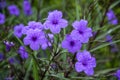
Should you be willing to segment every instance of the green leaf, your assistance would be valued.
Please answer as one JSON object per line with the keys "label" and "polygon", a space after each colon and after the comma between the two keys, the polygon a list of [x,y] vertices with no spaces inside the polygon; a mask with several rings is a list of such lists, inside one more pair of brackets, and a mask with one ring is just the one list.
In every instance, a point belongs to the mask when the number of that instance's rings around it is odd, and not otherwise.
{"label": "green leaf", "polygon": [[30,73],[31,68],[32,70],[32,65],[33,61],[32,58],[27,69],[26,74],[24,78],[24,80],[28,80],[28,77]]}
{"label": "green leaf", "polygon": [[33,74],[34,80],[40,80],[39,77],[38,68],[36,63],[34,59],[33,61]]}
{"label": "green leaf", "polygon": [[73,79],[77,80],[75,79],[80,80],[82,80],[80,79],[85,80],[94,80],[94,78],[92,77],[73,77],[70,79],[75,80]]}
{"label": "green leaf", "polygon": [[96,38],[95,41],[105,37],[107,35],[120,28],[120,25],[116,26],[113,28],[104,33]]}
{"label": "green leaf", "polygon": [[98,76],[103,75],[112,71],[114,71],[118,68],[113,68],[111,69],[101,70],[97,72],[96,73],[94,76]]}
{"label": "green leaf", "polygon": [[118,41],[114,41],[109,43],[105,43],[101,45],[90,50],[90,52],[92,52],[102,48],[112,44],[120,42],[120,40],[116,40]]}
{"label": "green leaf", "polygon": [[17,37],[16,38],[21,45],[24,45],[22,41]]}
{"label": "green leaf", "polygon": [[34,80],[40,80],[39,77],[39,68],[38,70],[39,65],[38,67],[39,63],[37,66],[37,63],[35,59],[36,59],[37,51],[34,51],[34,53],[32,57],[33,57],[33,66],[32,64],[33,68],[33,74]]}
{"label": "green leaf", "polygon": [[115,2],[110,6],[110,9],[114,8],[116,6],[120,3],[120,0],[119,0]]}
{"label": "green leaf", "polygon": [[71,80],[69,79],[64,77],[64,73],[57,73],[59,74],[54,75],[56,74],[47,75],[50,76],[55,77],[60,79],[61,80]]}

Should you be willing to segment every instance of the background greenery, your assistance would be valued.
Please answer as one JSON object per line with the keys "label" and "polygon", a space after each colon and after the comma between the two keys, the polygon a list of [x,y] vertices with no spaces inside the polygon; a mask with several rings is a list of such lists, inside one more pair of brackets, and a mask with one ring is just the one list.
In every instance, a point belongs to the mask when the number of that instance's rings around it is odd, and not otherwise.
{"label": "background greenery", "polygon": [[[52,54],[48,48],[46,51],[40,50],[36,52],[34,52],[28,48],[26,49],[29,53],[29,58],[26,60],[21,60],[20,56],[17,54],[17,50],[22,43],[23,37],[20,39],[16,38],[13,34],[13,29],[15,25],[22,23],[26,25],[30,21],[39,21],[43,23],[45,21],[49,11],[58,10],[62,11],[63,13],[63,17],[69,21],[69,24],[67,28],[63,29],[59,35],[54,35],[55,41],[54,48],[62,50],[61,54],[57,56],[51,64],[57,64],[56,68],[52,68],[50,67],[48,73],[47,71],[45,80],[116,80],[116,78],[112,75],[114,74],[116,70],[120,68],[120,51],[119,53],[120,45],[120,33],[119,28],[120,30],[120,26],[119,22],[118,25],[114,25],[108,24],[107,18],[106,16],[106,12],[108,9],[112,9],[115,13],[120,23],[120,0],[30,0],[32,6],[33,14],[30,16],[25,16],[22,10],[22,0],[6,0],[7,4],[7,6],[11,4],[15,4],[19,7],[20,11],[20,16],[16,17],[10,15],[7,9],[7,7],[3,9],[0,10],[0,11],[6,15],[6,21],[4,25],[0,25],[0,52],[5,54],[6,55],[6,59],[5,60],[0,62],[0,80],[4,80],[5,79],[3,78],[15,76],[15,80],[21,79],[19,80],[40,80],[41,75],[40,75],[46,68],[49,64],[51,57]],[[97,67],[95,68],[95,72],[94,76],[88,77],[83,73],[77,73],[73,67],[71,68],[69,63],[69,59],[71,60],[73,57],[73,55],[60,48],[57,47],[59,42],[60,44],[63,39],[64,39],[64,35],[71,32],[73,28],[72,28],[71,24],[76,20],[81,20],[79,19],[84,19],[88,20],[88,26],[92,28],[94,32],[98,32],[97,36],[90,39],[89,43],[84,45],[83,49],[89,50],[91,53],[96,59],[97,63]],[[5,50],[5,46],[3,42],[5,40],[12,41],[16,44],[15,45],[10,52],[6,52]],[[113,36],[113,42],[109,43],[105,41],[105,36],[109,34]],[[15,64],[11,65],[8,63],[8,59],[12,57],[16,58],[18,62],[15,62]],[[115,52],[111,52],[111,49],[110,44],[115,44],[119,51]],[[71,70],[70,74],[66,77],[65,75],[67,71],[68,71]],[[36,54],[38,55],[33,55]]]}

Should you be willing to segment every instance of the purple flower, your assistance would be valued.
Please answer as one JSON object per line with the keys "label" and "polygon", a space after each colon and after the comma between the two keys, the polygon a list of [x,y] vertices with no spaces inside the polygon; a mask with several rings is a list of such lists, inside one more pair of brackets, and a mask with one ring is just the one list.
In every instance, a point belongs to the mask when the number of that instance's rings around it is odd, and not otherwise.
{"label": "purple flower", "polygon": [[24,14],[29,15],[33,14],[32,13],[31,5],[29,1],[25,0],[23,3],[23,6]]}
{"label": "purple flower", "polygon": [[0,54],[0,61],[2,61],[4,57],[4,56],[1,52]]}
{"label": "purple flower", "polygon": [[24,25],[22,24],[18,25],[17,24],[14,28],[14,35],[19,38],[23,37],[22,36],[22,31],[24,27]]}
{"label": "purple flower", "polygon": [[14,43],[13,42],[5,41],[4,40],[4,44],[6,45],[6,51],[8,52],[12,49],[10,48],[14,46]]}
{"label": "purple flower", "polygon": [[21,13],[20,12],[17,6],[15,5],[10,5],[8,8],[10,14],[13,15],[17,16]]}
{"label": "purple flower", "polygon": [[14,80],[14,75],[13,77],[8,77],[4,79],[6,80]]}
{"label": "purple flower", "polygon": [[4,24],[5,22],[5,15],[1,13],[0,14],[0,24]]}
{"label": "purple flower", "polygon": [[26,33],[30,31],[29,30],[33,29],[32,30],[38,29],[42,31],[43,29],[43,24],[42,26],[41,22],[30,21],[28,24],[28,26],[24,27],[22,31],[23,34],[28,34]]}
{"label": "purple flower", "polygon": [[84,50],[83,52],[78,52],[76,56],[76,57],[78,61],[78,62],[75,63],[75,68],[77,72],[82,72],[83,71],[89,76],[94,74],[94,72],[93,68],[96,67],[96,61],[94,57],[91,57],[91,55],[88,51]]}
{"label": "purple flower", "polygon": [[49,12],[49,14],[46,21],[45,20],[44,27],[46,29],[50,29],[51,32],[55,34],[59,33],[61,29],[62,28],[63,28],[67,27],[68,23],[67,20],[63,19],[62,18],[62,12],[57,10],[52,11],[54,12]]}
{"label": "purple flower", "polygon": [[26,45],[30,45],[30,48],[33,50],[38,50],[39,49],[41,44],[44,43],[45,36],[43,32],[37,29],[35,30],[30,29],[32,30],[28,30],[30,31],[28,32],[26,37],[24,39],[24,44]]}
{"label": "purple flower", "polygon": [[54,37],[54,35],[49,33],[48,35],[50,39],[53,39]]}
{"label": "purple flower", "polygon": [[41,47],[44,51],[48,46],[52,46],[50,42],[45,38],[44,39],[44,40],[41,45]]}
{"label": "purple flower", "polygon": [[10,64],[14,64],[16,60],[14,59],[16,58],[11,57],[13,58],[9,58],[9,60],[8,60]]}
{"label": "purple flower", "polygon": [[106,38],[107,43],[108,42],[112,42],[112,36],[111,35],[107,35]]}
{"label": "purple flower", "polygon": [[118,71],[115,73],[115,75],[118,79],[119,80],[120,80],[120,70],[116,70]]}
{"label": "purple flower", "polygon": [[117,17],[116,17],[114,12],[112,11],[114,10],[109,10],[106,15],[107,15],[107,20],[108,18],[109,23],[114,25],[118,24],[118,20]]}
{"label": "purple flower", "polygon": [[54,37],[54,35],[49,33],[48,36],[50,40],[51,43],[53,43]]}
{"label": "purple flower", "polygon": [[18,52],[20,55],[22,59],[27,59],[28,58],[28,54],[25,49],[24,46],[20,46],[20,47],[18,51]]}
{"label": "purple flower", "polygon": [[82,19],[83,20],[77,21],[76,21],[71,25],[75,28],[74,29],[71,33],[72,38],[76,40],[80,40],[81,43],[87,43],[88,42],[90,37],[92,37],[92,29],[87,27],[88,22],[87,21]]}
{"label": "purple flower", "polygon": [[6,0],[2,0],[1,2],[0,0],[0,9],[7,7],[6,6]]}
{"label": "purple flower", "polygon": [[73,38],[69,35],[65,36],[67,37],[62,41],[62,48],[67,49],[69,52],[74,53],[80,50],[80,49],[82,45],[80,41],[78,40],[71,39]]}
{"label": "purple flower", "polygon": [[[110,49],[112,53],[118,52],[119,51],[116,45],[117,44],[110,44],[110,48],[112,49]],[[111,39],[114,38],[110,35],[107,35],[106,37],[106,41],[110,43],[114,40]]]}
{"label": "purple flower", "polygon": [[114,47],[111,49],[111,53],[112,51],[114,53],[119,51],[118,48]]}
{"label": "purple flower", "polygon": [[111,44],[111,52],[114,53],[119,51],[119,49],[118,49],[116,44]]}

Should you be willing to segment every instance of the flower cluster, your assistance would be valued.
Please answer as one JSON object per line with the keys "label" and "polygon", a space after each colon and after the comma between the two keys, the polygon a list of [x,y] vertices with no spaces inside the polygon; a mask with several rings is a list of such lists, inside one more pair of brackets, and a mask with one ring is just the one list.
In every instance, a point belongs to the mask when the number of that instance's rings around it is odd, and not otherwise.
{"label": "flower cluster", "polygon": [[75,68],[77,72],[82,72],[83,71],[89,76],[94,74],[94,72],[93,68],[96,67],[96,61],[94,57],[91,57],[90,53],[88,51],[84,50],[83,52],[79,52],[77,53],[76,57],[78,61],[77,63],[76,61]]}
{"label": "flower cluster", "polygon": [[[31,5],[30,5],[29,1],[24,0],[26,1],[23,2],[23,8],[24,14],[29,15],[33,14],[32,13]],[[10,5],[8,8],[9,11],[11,15],[19,16],[20,12],[19,9],[16,5]]]}
{"label": "flower cluster", "polygon": [[48,45],[47,46],[48,42],[46,36],[43,30],[43,25],[39,22],[32,21],[28,23],[28,26],[24,27],[22,32],[24,33],[22,34],[26,34],[26,36],[23,41],[24,41],[25,46],[26,45],[30,45],[30,48],[33,50],[38,50],[40,47],[40,45],[42,49],[46,49]]}
{"label": "flower cluster", "polygon": [[74,54],[76,52],[78,52],[76,57],[78,61],[77,63],[76,61],[75,68],[77,72],[81,72],[83,71],[89,76],[93,75],[94,73],[94,72],[93,68],[96,67],[96,61],[94,57],[91,57],[90,53],[88,51],[84,50],[83,52],[79,52],[79,51],[81,48],[83,43],[88,43],[89,39],[89,38],[93,36],[92,31],[92,29],[87,27],[88,23],[86,20],[81,19],[80,21],[75,21],[72,25],[74,29],[70,34],[66,36],[64,40],[62,42],[62,48],[66,49],[70,52]]}
{"label": "flower cluster", "polygon": [[[68,21],[62,18],[62,12],[57,10],[52,11],[54,12],[49,12],[49,14],[46,21],[45,21],[43,25],[41,22],[30,21],[27,26],[25,26],[22,24],[15,26],[14,31],[14,35],[19,38],[23,35],[26,35],[24,39],[23,38],[24,45],[29,45],[32,50],[39,50],[41,47],[43,50],[45,49],[49,46],[52,46],[53,40],[54,35],[53,34],[58,34],[59,32],[60,34],[61,28],[64,28],[68,26]],[[91,57],[90,53],[88,51],[80,52],[79,51],[81,48],[83,43],[88,43],[89,39],[89,38],[93,36],[92,33],[92,29],[90,28],[88,28],[88,24],[87,20],[83,20],[83,19],[79,21],[75,21],[72,25],[74,29],[70,34],[67,34],[65,38],[62,42],[62,48],[66,49],[70,52],[74,54],[74,53],[78,52],[77,57],[78,62],[76,62],[75,67],[77,72],[79,72],[83,71],[88,75],[93,75],[94,71],[93,68],[96,67],[96,61],[94,57]],[[21,46],[18,51],[21,57],[24,59],[28,58],[28,55],[24,47],[22,46]],[[52,33],[51,35],[49,32],[48,34],[44,31],[47,30],[48,30],[49,28]]]}
{"label": "flower cluster", "polygon": [[43,50],[45,49],[49,46],[51,46],[51,44],[53,41],[53,36],[54,38],[53,34],[48,34],[48,38],[46,35],[44,31],[44,28],[41,22],[30,21],[30,23],[29,21],[27,26],[22,25],[24,24],[16,25],[14,28],[14,35],[19,38],[22,37],[23,34],[27,36],[23,39],[24,44],[26,45],[30,45],[30,48],[33,50],[39,50],[40,46]]}
{"label": "flower cluster", "polygon": [[[52,42],[53,42],[53,38],[54,36],[52,35],[55,34],[59,33],[61,28],[63,28],[67,27],[68,23],[67,20],[63,19],[62,18],[62,12],[60,11],[55,10],[55,11],[49,13],[47,20],[45,21],[43,25],[42,24],[41,22],[37,22],[33,21],[28,22],[28,25],[24,27],[24,25],[22,24],[18,25],[14,27],[14,35],[19,38],[23,35],[22,34],[26,35],[26,36],[23,41],[25,45],[30,45],[30,48],[33,50],[37,50],[41,47],[42,49],[46,49],[49,45],[50,47]],[[46,34],[45,34],[44,30],[47,30],[45,29],[50,29],[53,34]]]}
{"label": "flower cluster", "polygon": [[118,22],[117,18],[114,13],[113,10],[109,10],[107,13],[107,18],[109,22],[109,23],[114,25],[118,24]]}
{"label": "flower cluster", "polygon": [[62,47],[66,49],[70,52],[74,53],[80,50],[81,47],[83,43],[87,43],[88,42],[90,37],[92,37],[92,29],[87,27],[88,22],[87,21],[82,19],[83,20],[77,21],[76,21],[72,24],[74,29],[70,34],[69,37],[67,35],[66,37],[63,41],[62,43]]}
{"label": "flower cluster", "polygon": [[[30,2],[28,0],[24,0],[23,3],[23,10],[25,15],[31,15],[32,14],[32,10]],[[15,16],[19,16],[20,15],[20,11],[18,7],[19,6],[17,6],[14,4],[10,5],[9,4],[8,8],[7,8],[10,14]],[[1,13],[0,14],[0,25],[5,23],[5,15]],[[0,9],[3,8],[7,7],[6,6],[6,1],[4,0],[2,1],[0,1]]]}

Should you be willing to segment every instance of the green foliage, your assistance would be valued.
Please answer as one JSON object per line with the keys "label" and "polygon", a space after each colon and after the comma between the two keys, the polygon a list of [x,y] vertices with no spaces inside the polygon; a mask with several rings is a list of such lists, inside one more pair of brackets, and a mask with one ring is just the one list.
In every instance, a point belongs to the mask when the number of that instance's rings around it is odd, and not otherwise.
{"label": "green foliage", "polygon": [[[25,16],[23,12],[22,11],[22,0],[6,0],[8,5],[11,4],[15,4],[19,6],[21,12],[20,16],[16,17],[17,16],[11,16],[8,12],[6,8],[0,11],[3,12],[6,16],[6,21],[4,25],[0,25],[0,52],[4,53],[6,56],[4,61],[0,61],[0,80],[4,80],[4,78],[14,76],[11,74],[14,74],[15,80],[113,80],[117,79],[112,75],[114,74],[116,70],[120,68],[120,38],[119,33],[120,33],[119,29],[120,29],[120,0],[30,0],[32,6],[33,14],[30,16]],[[23,37],[20,39],[14,36],[13,33],[13,29],[15,25],[22,23],[26,25],[30,21],[40,21],[43,23],[45,21],[49,11],[53,11],[51,10],[61,10],[63,13],[63,17],[69,21],[69,25],[64,30],[63,28],[61,33],[54,36],[54,41],[53,48],[51,51],[49,48],[45,51],[40,49],[40,50],[34,53],[28,46],[25,46],[29,54],[29,58],[26,60],[21,60],[20,56],[17,53],[17,49],[18,49],[20,45],[24,45],[22,39],[23,41]],[[95,69],[95,74],[92,76],[87,76],[83,73],[77,73],[74,68],[74,64],[72,63],[73,55],[65,50],[62,49],[60,45],[65,36],[65,34],[70,33],[73,29],[71,24],[72,24],[74,20],[81,20],[79,19],[84,19],[88,20],[88,26],[92,28],[94,32],[99,32],[99,33],[94,39],[94,37],[90,39],[89,44],[87,44],[83,45],[82,50],[84,49],[89,50],[92,54],[92,55],[96,57],[97,65]],[[119,21],[119,25],[109,25],[106,17],[106,10],[108,10],[109,9],[113,9]],[[16,44],[15,45],[10,52],[6,52],[5,50],[5,46],[3,43],[4,40],[12,41]],[[11,65],[8,61],[10,57],[15,57],[20,61],[22,61],[18,64],[13,64]],[[109,34],[113,36],[113,41],[109,43],[110,42],[106,42],[105,37]],[[112,47],[111,49],[110,44],[114,44],[118,47],[118,52],[111,52]],[[55,67],[57,68],[52,68],[51,64],[55,64],[56,66]],[[67,74],[70,70],[70,73],[66,76],[66,72]]]}

